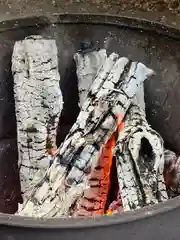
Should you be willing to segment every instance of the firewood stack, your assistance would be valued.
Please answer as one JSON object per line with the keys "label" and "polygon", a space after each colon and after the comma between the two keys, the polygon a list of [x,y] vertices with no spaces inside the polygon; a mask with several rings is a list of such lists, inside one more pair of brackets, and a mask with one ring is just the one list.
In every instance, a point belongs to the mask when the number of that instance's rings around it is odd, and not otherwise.
{"label": "firewood stack", "polygon": [[[164,150],[163,140],[159,134],[149,126],[145,114],[144,91],[144,81],[149,81],[154,72],[142,63],[132,61],[125,57],[121,57],[116,53],[107,54],[106,49],[96,49],[89,40],[82,42],[80,50],[74,55],[77,71],[80,113],[75,123],[61,145],[57,150],[55,142],[59,118],[63,107],[63,98],[59,85],[60,78],[58,70],[57,57],[57,48],[54,40],[44,39],[40,36],[31,36],[22,41],[16,42],[13,53],[12,62],[12,70],[14,78],[14,92],[16,108],[20,173],[22,190],[23,204],[19,206],[18,215],[48,218],[54,217],[83,216],[97,215],[101,214],[134,210],[146,206],[166,201],[170,197],[167,185],[173,190],[172,184],[178,189],[177,179],[172,183],[165,181],[171,174],[170,168],[178,158],[169,152]],[[163,172],[165,168],[167,175]]]}

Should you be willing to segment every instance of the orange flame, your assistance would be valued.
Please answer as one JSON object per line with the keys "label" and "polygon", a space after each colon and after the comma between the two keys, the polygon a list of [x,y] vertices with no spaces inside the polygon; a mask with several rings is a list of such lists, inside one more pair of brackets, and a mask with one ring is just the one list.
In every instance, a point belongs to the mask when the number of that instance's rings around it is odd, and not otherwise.
{"label": "orange flame", "polygon": [[[110,186],[110,176],[112,164],[113,156],[113,150],[115,146],[115,133],[113,133],[111,137],[107,142],[102,148],[100,152],[100,155],[98,164],[93,171],[90,176],[89,182],[90,188],[84,192],[84,195],[80,202],[79,209],[77,210],[76,215],[86,216],[89,215],[89,211],[91,211],[91,215],[104,214],[109,190]],[[118,121],[118,125],[117,130],[118,132],[122,130],[123,124],[122,118],[119,114],[117,117]],[[105,213],[109,215],[112,214],[112,210],[108,209]],[[96,180],[96,185],[95,183]]]}

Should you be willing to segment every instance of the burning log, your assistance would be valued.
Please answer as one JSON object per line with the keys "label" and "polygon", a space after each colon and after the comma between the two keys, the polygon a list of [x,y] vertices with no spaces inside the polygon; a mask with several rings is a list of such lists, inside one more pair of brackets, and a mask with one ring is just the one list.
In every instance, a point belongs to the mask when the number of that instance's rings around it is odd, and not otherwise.
{"label": "burning log", "polygon": [[[121,197],[120,189],[119,188],[116,196],[116,200],[113,201],[108,208],[107,212],[106,209],[107,199],[110,189],[111,185],[110,180],[110,173],[112,170],[112,164],[114,153],[114,148],[116,144],[116,135],[114,132],[109,140],[102,149],[99,160],[98,164],[92,173],[88,182],[89,188],[85,190],[77,205],[77,209],[74,213],[75,216],[87,216],[91,215],[104,214],[104,213],[109,214],[117,212],[123,212],[123,205]],[[145,112],[144,93],[144,87],[141,83],[139,90],[136,94],[133,101],[140,105]],[[123,128],[123,122],[119,118],[119,124],[117,130],[117,135]],[[112,186],[114,191],[117,189]],[[111,173],[116,175],[116,172]]]}
{"label": "burning log", "polygon": [[117,167],[119,184],[121,187],[121,195],[123,207],[124,211],[134,210],[135,209],[140,208],[146,205],[151,205],[160,202],[166,201],[168,198],[164,181],[163,174],[163,166],[157,172],[157,165],[164,166],[164,152],[163,141],[159,134],[150,128],[146,120],[144,111],[143,111],[137,106],[132,104],[128,111],[124,120],[124,126],[123,130],[119,134],[117,148],[115,155],[117,159]]}
{"label": "burning log", "polygon": [[[115,196],[113,201],[111,202],[110,203],[107,210],[106,209],[106,214],[110,214],[124,211],[123,206],[123,204],[121,196],[121,187],[123,186],[118,186],[118,189],[117,186],[112,186],[114,191],[114,189],[118,190]],[[144,92],[144,84],[143,82],[140,86],[138,91],[137,91],[135,96],[133,100],[133,104],[138,105],[144,113],[145,115],[145,109]],[[122,121],[118,127],[116,135],[120,136],[119,135],[121,130],[123,130],[124,125]],[[118,182],[117,170],[112,173],[113,175],[115,174]],[[116,162],[116,166],[117,168],[117,164]],[[126,119],[125,117],[124,121]],[[116,161],[116,156],[115,159]]]}
{"label": "burning log", "polygon": [[[121,115],[123,119],[124,114],[128,108],[132,100],[131,97],[134,97],[136,90],[132,88],[133,81],[132,79],[136,79],[134,81],[138,81],[139,80],[135,77],[137,73],[131,70],[131,64],[128,66],[129,62],[122,58],[120,58],[117,62],[116,64],[120,64],[119,65],[120,70],[122,67],[122,64],[124,60],[126,61],[126,65],[123,66],[124,68],[122,72],[121,73],[116,70],[116,74],[112,74],[111,78],[111,83],[118,81],[114,79],[113,78],[112,76],[115,76],[115,78],[120,79],[121,88],[121,92],[122,93],[111,90],[108,89],[107,93],[107,95],[112,93],[113,92],[113,97],[106,98],[106,103],[110,104],[110,98],[113,102],[116,97],[117,97],[117,105],[115,104],[109,105],[109,108],[112,107],[112,109],[110,109],[114,115],[114,116],[118,116]],[[101,149],[102,144],[107,142],[107,141],[111,135],[109,133],[105,136],[105,131],[106,129],[111,130],[111,134],[114,132],[117,127],[118,122],[116,117],[115,117],[114,121],[112,121],[113,117],[110,115],[112,118],[108,118],[109,116],[108,117],[107,115],[105,119],[101,118],[103,119],[102,125],[98,126],[95,128],[96,132],[93,132],[95,138],[97,133],[98,134],[97,139],[98,140],[95,139],[96,145],[100,147]],[[92,165],[92,161],[90,158],[86,163],[90,162],[90,166],[88,163],[88,166],[84,164],[81,168],[78,169],[77,165],[77,161],[76,162],[71,170],[69,175],[65,178],[67,182],[69,177],[70,180],[74,179],[74,184],[77,184],[81,182],[81,178],[84,183],[84,188],[88,187],[87,185],[86,187],[87,178],[85,175],[79,176],[79,180],[78,177],[77,171],[80,169],[82,173],[82,169],[88,168],[94,166]],[[129,69],[126,69],[129,74],[127,74],[127,80],[126,77],[123,83],[121,77],[124,78],[124,76],[120,75],[124,72],[125,67],[129,66]],[[108,136],[108,138],[104,138],[99,141],[99,137],[101,136],[102,126],[104,128],[102,133],[103,133],[102,137],[107,136]],[[130,88],[131,90],[130,94],[132,94],[129,100],[126,94]],[[83,151],[80,155],[80,160],[82,160],[78,162],[82,162],[83,158],[85,155]],[[140,64],[140,69],[138,69],[138,65],[137,67],[137,71],[144,67],[146,66]],[[140,76],[145,79],[146,77],[146,71],[144,71],[145,76]],[[101,90],[96,94],[102,96]],[[96,165],[97,163],[98,156],[97,154],[95,158],[96,160]],[[103,91],[107,90],[106,88],[102,86]],[[132,80],[131,84],[129,82],[130,79]],[[105,83],[105,87],[109,84]],[[138,87],[138,82],[136,87],[137,89]],[[130,78],[134,75],[134,78]],[[130,84],[130,86],[126,86],[129,85]],[[123,104],[124,108],[122,106]],[[73,188],[73,183],[72,186]],[[92,130],[91,133],[92,134]]]}
{"label": "burning log", "polygon": [[109,190],[110,186],[110,173],[112,165],[113,157],[113,149],[115,146],[115,138],[114,133],[102,149],[100,153],[99,159],[97,164],[90,175],[88,182],[89,187],[88,188],[84,190],[83,195],[80,199],[77,204],[76,209],[73,215],[76,216],[86,216],[100,214],[104,214]]}
{"label": "burning log", "polygon": [[[90,175],[89,179],[87,184],[88,188],[84,190],[83,194],[79,201],[78,202],[75,210],[73,215],[76,216],[83,216],[96,215],[103,214],[106,212],[106,208],[109,192],[111,185],[111,179],[110,174],[111,174],[114,155],[114,150],[116,142],[116,135],[114,132],[111,137],[104,146],[102,146],[97,164]],[[123,124],[121,120],[120,120],[117,128],[118,132],[122,130]],[[116,191],[115,187],[112,191]],[[121,199],[119,199],[121,203],[122,203]],[[109,210],[111,210],[110,207]]]}
{"label": "burning log", "polygon": [[[104,210],[106,203],[110,182],[110,173],[112,162],[112,146],[115,142],[114,137],[114,133],[110,139],[102,150],[100,157],[98,166],[96,166],[89,180],[90,186],[87,190],[84,191],[84,198],[80,200],[78,204],[81,209],[77,209],[72,215],[89,215],[93,213],[92,209],[97,209],[96,213],[104,213]],[[80,53],[77,53],[73,56],[76,63],[78,82],[79,94],[80,104],[81,108],[87,97],[88,93],[95,78],[107,58],[107,54],[105,48],[98,51],[94,48],[91,42],[87,41],[82,41]],[[90,211],[86,211],[86,208],[92,210]],[[93,197],[95,198],[95,201],[92,201]],[[92,191],[91,186],[93,189]]]}
{"label": "burning log", "polygon": [[[68,216],[71,212],[75,203],[79,198],[87,187],[87,182],[90,171],[92,169],[96,166],[99,158],[99,152],[102,148],[103,144],[106,144],[109,139],[117,128],[119,115],[123,119],[141,83],[146,79],[153,74],[153,71],[141,63],[133,63],[126,58],[118,58],[118,54],[111,54],[106,60],[95,79],[87,98],[75,123],[58,152],[56,159],[52,164],[43,180],[37,184],[30,196],[28,201],[24,204],[22,210],[18,213],[21,215],[26,215],[44,217],[51,217]],[[131,69],[135,64],[135,68]]]}
{"label": "burning log", "polygon": [[[83,209],[75,211],[72,215],[78,215],[78,214],[82,215],[82,211],[84,211],[83,215],[88,215],[92,213],[92,209],[98,209],[95,213],[104,213],[104,210],[106,203],[110,182],[110,171],[112,163],[112,146],[114,142],[114,133],[103,149],[100,155],[99,164],[95,168],[93,174],[89,180],[90,184],[89,189],[85,190],[84,195],[86,198],[80,201],[83,203],[78,203],[78,205],[82,205]],[[91,86],[97,74],[107,58],[107,54],[105,49],[99,50],[100,51],[95,50],[91,42],[87,41],[82,41],[80,53],[77,53],[73,56],[76,63],[77,70],[78,84],[79,92],[80,106],[81,108],[86,99]],[[91,209],[90,213],[83,208],[83,204],[89,205],[86,207]],[[96,198],[94,202],[92,200],[93,196]],[[93,192],[91,191],[91,187],[93,187]],[[87,200],[89,195],[90,201]],[[96,199],[98,198],[100,202]]]}
{"label": "burning log", "polygon": [[59,86],[60,76],[58,71],[57,48],[54,40],[46,40],[39,36],[31,36],[23,40],[15,43],[12,59],[12,71],[14,78],[14,90],[16,113],[19,157],[20,177],[22,190],[24,194],[24,199],[32,180],[38,171],[38,179],[41,179],[50,164],[50,159],[48,158],[48,154],[53,155],[56,150],[56,134],[60,115],[63,105],[63,101],[61,91]]}
{"label": "burning log", "polygon": [[[28,215],[33,216],[33,211],[35,216],[37,216],[36,212],[41,208],[44,212],[46,214],[47,210],[50,211],[55,208],[56,204],[58,204],[64,201],[68,204],[68,200],[65,193],[61,200],[58,196],[58,192],[64,192],[62,188],[62,190],[60,190],[61,183],[63,186],[63,181],[68,171],[68,167],[70,163],[70,159],[65,156],[65,160],[63,164],[62,160],[62,156],[60,162],[60,156],[70,152],[72,158],[74,155],[77,147],[73,146],[77,143],[77,140],[83,137],[83,130],[85,123],[82,122],[84,117],[88,118],[88,114],[84,115],[85,111],[83,109],[81,114],[80,112],[79,119],[76,123],[71,130],[64,143],[60,147],[59,152],[59,156],[57,156],[52,165],[46,174],[46,176],[39,182],[38,177],[34,178],[31,183],[32,187],[32,191],[28,191],[29,195],[26,202],[20,207],[18,214],[23,215]],[[118,58],[118,54],[111,54],[110,56],[106,61],[99,73],[98,77],[94,82],[95,86],[90,93],[93,97],[99,90],[102,84],[106,79],[110,72],[113,66]],[[32,202],[33,198],[37,199],[35,206]],[[55,200],[53,202],[47,200],[51,198]],[[88,101],[90,104],[91,98],[89,97]],[[42,208],[44,206],[45,212]],[[74,139],[70,136],[74,136]],[[74,135],[72,134],[74,130]],[[76,190],[75,195],[76,197]]]}
{"label": "burning log", "polygon": [[[107,155],[101,154],[100,156],[99,163],[93,172],[90,176],[89,183],[89,188],[84,191],[83,196],[79,201],[77,205],[77,210],[75,211],[75,215],[82,216],[87,216],[92,215],[101,214],[105,213],[105,209],[110,183],[109,173],[111,169],[112,163],[113,153],[113,149],[115,145],[115,136],[114,133],[101,152],[105,151]],[[121,197],[120,189],[117,195],[117,199],[110,204],[109,208],[106,213],[109,214],[113,212],[122,211],[123,209],[123,202]],[[140,105],[145,117],[145,112],[144,91],[144,87],[142,82],[134,98],[133,102]],[[118,134],[122,134],[119,132],[123,129],[123,125],[121,119],[118,128]],[[127,126],[132,126],[131,120],[129,121]],[[128,195],[132,194],[131,193],[128,188]],[[144,201],[143,205],[148,205]],[[136,186],[137,188],[139,183],[138,181]],[[132,68],[135,67],[132,63]],[[163,148],[161,145],[161,151]],[[141,117],[139,119],[141,122]],[[131,198],[132,196],[128,196]],[[153,169],[153,164],[152,167]],[[133,205],[133,200],[132,203]]]}

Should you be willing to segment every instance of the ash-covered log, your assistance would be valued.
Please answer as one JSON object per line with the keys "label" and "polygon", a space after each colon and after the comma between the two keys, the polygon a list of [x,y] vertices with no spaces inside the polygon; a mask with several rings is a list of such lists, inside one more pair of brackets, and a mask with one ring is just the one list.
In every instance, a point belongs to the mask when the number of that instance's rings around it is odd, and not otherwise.
{"label": "ash-covered log", "polygon": [[15,104],[17,123],[17,131],[20,175],[22,191],[24,195],[24,199],[32,180],[38,171],[38,181],[43,178],[44,174],[49,167],[50,163],[49,154],[52,155],[56,152],[56,135],[59,119],[63,105],[63,100],[59,84],[60,80],[60,76],[58,70],[57,47],[56,46],[55,40],[48,39],[44,39],[40,36],[28,36],[25,40],[16,42],[13,52],[12,61],[12,71],[14,78],[14,90]]}
{"label": "ash-covered log", "polygon": [[151,128],[148,124],[146,120],[144,111],[136,105],[132,104],[128,110],[125,117],[123,129],[119,133],[115,154],[117,161],[117,173],[120,187],[121,191],[121,197],[124,211],[127,211],[137,209],[147,205],[150,205],[166,201],[168,198],[165,184],[163,176],[163,168],[160,168],[158,172],[154,166],[160,165],[164,167],[164,144],[162,139],[160,135]]}
{"label": "ash-covered log", "polygon": [[96,50],[92,43],[90,41],[86,40],[81,43],[81,48],[79,52],[74,55],[74,59],[76,64],[78,83],[79,97],[79,104],[80,108],[81,108],[87,97],[89,91],[96,76],[101,68],[105,62],[107,58],[107,54],[105,49]]}
{"label": "ash-covered log", "polygon": [[[77,203],[74,215],[77,216],[85,216],[101,214],[106,212],[109,213],[112,211],[125,211],[134,209],[159,202],[164,201],[168,199],[162,173],[157,178],[157,173],[154,168],[155,162],[163,162],[163,142],[160,136],[156,132],[151,129],[146,121],[145,116],[144,87],[143,81],[134,97],[133,102],[129,109],[123,122],[119,118],[120,122],[117,131],[117,133],[121,138],[125,133],[126,139],[122,141],[122,146],[119,141],[115,143],[115,134],[113,134],[109,140],[104,146],[100,155],[99,161],[97,165],[90,175],[88,182],[88,188],[83,193],[83,195]],[[110,173],[112,165],[113,156],[114,154],[115,159],[120,161],[120,163],[117,162],[118,170],[122,170],[124,172],[118,172],[119,187],[119,191],[116,196],[116,200],[110,205],[108,211],[105,210],[108,193],[110,186]],[[145,134],[151,141],[156,140],[156,146],[153,142],[154,152],[151,148],[151,154],[149,157],[148,162],[146,162],[147,158],[143,159],[144,155],[142,153],[142,149],[145,155],[148,149],[144,149],[144,144],[140,141],[145,139]],[[132,72],[136,68],[136,64],[132,63],[131,70]],[[128,148],[128,143],[133,149],[133,155]],[[112,152],[116,144],[117,153]],[[134,162],[134,150],[137,155]],[[132,136],[128,139],[129,136],[135,134],[132,142]],[[160,191],[158,185],[160,180],[161,186]],[[116,190],[116,186],[112,186],[115,192]],[[142,127],[144,131],[141,136]],[[122,155],[119,156],[120,150]],[[144,126],[140,125],[144,122]],[[122,197],[121,193],[120,189],[122,189]],[[153,155],[155,150],[156,155]],[[138,165],[136,162],[138,159]],[[115,172],[111,174],[117,174]]]}
{"label": "ash-covered log", "polygon": [[145,80],[153,74],[153,71],[141,63],[137,62],[133,63],[126,58],[121,58],[116,54],[111,54],[106,60],[95,78],[90,91],[78,117],[76,122],[70,131],[64,142],[60,147],[56,159],[47,172],[46,176],[39,182],[31,193],[28,200],[23,206],[19,214],[40,217],[50,217],[69,216],[71,213],[75,202],[82,196],[83,192],[87,187],[87,181],[90,171],[97,165],[101,148],[109,139],[116,130],[119,123],[119,118],[123,119],[134,98],[134,97],[140,86]]}

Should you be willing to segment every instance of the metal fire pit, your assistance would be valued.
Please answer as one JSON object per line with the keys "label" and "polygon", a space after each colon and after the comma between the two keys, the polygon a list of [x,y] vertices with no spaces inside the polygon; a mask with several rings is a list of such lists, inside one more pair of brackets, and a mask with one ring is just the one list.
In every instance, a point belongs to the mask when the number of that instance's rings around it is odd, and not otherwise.
{"label": "metal fire pit", "polygon": [[[138,60],[144,63],[149,67],[156,71],[156,76],[151,80],[146,82],[145,91],[148,119],[151,124],[163,137],[167,146],[180,154],[180,113],[179,109],[180,97],[180,31],[176,29],[152,22],[131,18],[112,16],[86,15],[74,15],[54,15],[42,17],[35,17],[8,21],[0,23],[0,147],[1,151],[0,158],[0,211],[12,213],[17,209],[17,199],[14,197],[13,201],[8,203],[7,194],[13,195],[15,191],[19,191],[19,183],[17,171],[16,123],[14,110],[13,91],[13,81],[10,69],[12,51],[15,41],[23,39],[28,35],[40,34],[44,36],[50,36],[56,39],[59,52],[59,64],[62,81],[61,87],[64,95],[65,105],[65,110],[61,119],[60,133],[58,141],[61,141],[75,120],[78,112],[78,105],[77,86],[75,68],[72,58],[73,54],[78,50],[80,40],[87,38],[99,43],[99,46],[107,48],[108,52],[116,51],[122,56],[126,56],[134,60]],[[101,239],[105,240],[114,239],[130,239],[137,240],[144,239],[149,240],[156,239],[179,240],[180,232],[179,215],[180,217],[180,199],[176,198],[165,203],[146,208],[136,211],[113,216],[104,216],[96,218],[60,219],[45,220],[19,217],[11,215],[0,214],[0,240],[37,240],[41,239],[46,240],[57,240],[61,239],[68,240],[84,240]]]}

